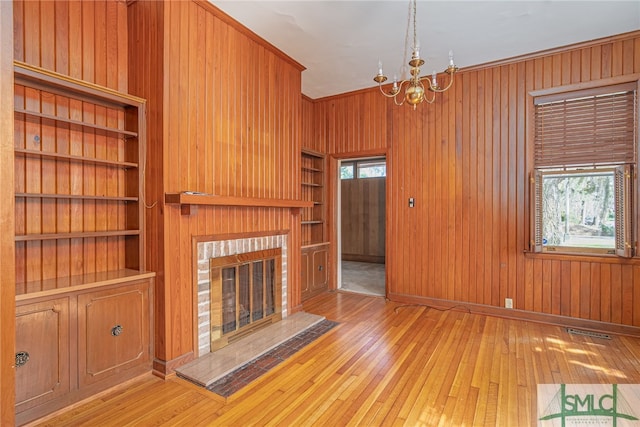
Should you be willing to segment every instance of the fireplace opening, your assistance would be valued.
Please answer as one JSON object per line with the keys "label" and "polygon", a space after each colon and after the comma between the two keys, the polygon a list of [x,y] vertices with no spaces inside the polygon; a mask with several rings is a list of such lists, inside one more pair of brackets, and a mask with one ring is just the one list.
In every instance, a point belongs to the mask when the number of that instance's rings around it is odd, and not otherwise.
{"label": "fireplace opening", "polygon": [[258,329],[282,319],[282,275],[281,248],[276,248],[210,259],[211,329],[211,351],[216,350]]}

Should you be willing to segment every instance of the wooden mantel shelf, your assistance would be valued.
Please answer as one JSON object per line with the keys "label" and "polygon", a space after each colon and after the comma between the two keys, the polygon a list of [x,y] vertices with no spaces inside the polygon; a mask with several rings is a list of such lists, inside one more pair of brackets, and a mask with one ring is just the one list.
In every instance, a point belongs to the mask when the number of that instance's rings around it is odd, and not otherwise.
{"label": "wooden mantel shelf", "polygon": [[313,202],[300,200],[284,199],[257,198],[222,196],[191,192],[183,192],[179,193],[165,193],[165,203],[170,204],[177,204],[181,206],[182,214],[187,215],[191,214],[191,206],[205,205],[214,206],[230,206],[253,207],[267,207],[276,208],[299,209],[313,206]]}

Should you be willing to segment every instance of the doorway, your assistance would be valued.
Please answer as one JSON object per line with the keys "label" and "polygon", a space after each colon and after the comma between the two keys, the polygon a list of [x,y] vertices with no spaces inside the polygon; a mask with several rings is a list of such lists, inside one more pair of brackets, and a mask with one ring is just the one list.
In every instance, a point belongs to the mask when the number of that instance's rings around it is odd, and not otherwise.
{"label": "doorway", "polygon": [[338,288],[345,291],[381,296],[386,296],[385,266],[386,159],[382,157],[369,158],[345,159],[339,162],[338,207],[338,236],[339,240],[338,251]]}

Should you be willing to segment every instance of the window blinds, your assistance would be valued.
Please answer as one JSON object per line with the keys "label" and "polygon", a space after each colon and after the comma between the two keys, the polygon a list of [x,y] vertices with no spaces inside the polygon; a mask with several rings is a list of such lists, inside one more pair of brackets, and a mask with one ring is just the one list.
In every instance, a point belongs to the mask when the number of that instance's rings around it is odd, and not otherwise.
{"label": "window blinds", "polygon": [[637,155],[636,150],[636,133],[637,129],[636,116],[637,103],[636,98],[637,83],[633,82],[590,90],[536,97],[534,101],[535,107],[535,138],[534,159],[536,168],[560,168],[582,166],[599,166],[629,164],[635,164]]}

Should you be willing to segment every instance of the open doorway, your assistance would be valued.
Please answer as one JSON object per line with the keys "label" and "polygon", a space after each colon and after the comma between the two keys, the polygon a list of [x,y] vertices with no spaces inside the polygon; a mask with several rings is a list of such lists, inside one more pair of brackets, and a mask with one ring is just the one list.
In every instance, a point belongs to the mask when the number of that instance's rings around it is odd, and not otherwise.
{"label": "open doorway", "polygon": [[386,159],[382,157],[369,158],[347,159],[340,161],[339,170],[338,200],[339,204],[338,288],[347,291],[382,296],[386,296],[385,273],[385,242],[386,180]]}

